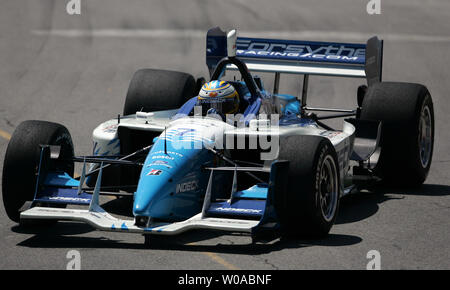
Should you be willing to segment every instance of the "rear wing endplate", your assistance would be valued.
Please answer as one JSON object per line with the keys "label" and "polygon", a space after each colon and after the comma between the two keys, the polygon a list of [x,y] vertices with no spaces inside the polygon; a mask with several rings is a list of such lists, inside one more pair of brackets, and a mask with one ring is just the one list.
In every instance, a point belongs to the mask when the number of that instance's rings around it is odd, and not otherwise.
{"label": "rear wing endplate", "polygon": [[[269,39],[238,37],[234,37],[235,44],[227,43],[227,33],[216,27],[208,31],[207,38],[206,62],[211,74],[220,60],[225,57],[232,56],[227,50],[231,47],[236,47],[236,57],[244,61],[250,71],[312,75],[336,76],[343,77],[366,78],[369,85],[381,81],[382,73],[383,40],[379,40],[376,36],[369,39],[366,44],[343,43]],[[232,65],[226,69],[235,69]]]}

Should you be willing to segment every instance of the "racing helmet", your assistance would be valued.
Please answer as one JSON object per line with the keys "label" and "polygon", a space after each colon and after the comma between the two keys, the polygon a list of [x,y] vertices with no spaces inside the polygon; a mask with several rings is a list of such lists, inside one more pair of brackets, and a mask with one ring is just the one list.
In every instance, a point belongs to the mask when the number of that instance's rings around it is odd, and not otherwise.
{"label": "racing helmet", "polygon": [[237,114],[239,107],[239,96],[235,88],[229,82],[216,80],[210,82],[203,85],[199,93],[197,104],[202,106],[202,114],[207,115],[208,111],[213,111],[223,115],[230,114]]}

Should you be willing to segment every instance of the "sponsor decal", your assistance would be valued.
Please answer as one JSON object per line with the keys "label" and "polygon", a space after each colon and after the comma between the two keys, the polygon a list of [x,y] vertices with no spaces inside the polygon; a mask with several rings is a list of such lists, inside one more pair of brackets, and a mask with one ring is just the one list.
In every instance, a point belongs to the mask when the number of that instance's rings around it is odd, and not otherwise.
{"label": "sponsor decal", "polygon": [[320,136],[326,137],[330,139],[331,139],[344,133],[337,131],[324,131],[320,133]]}
{"label": "sponsor decal", "polygon": [[215,210],[227,212],[247,213],[252,213],[257,214],[262,212],[262,210],[251,209],[233,208],[228,208],[218,207],[220,208],[215,208]]}
{"label": "sponsor decal", "polygon": [[151,159],[161,159],[174,160],[174,158],[166,155],[156,155],[151,157],[153,158]]}
{"label": "sponsor decal", "polygon": [[198,187],[198,180],[193,180],[183,183],[177,184],[176,189],[176,193],[181,193],[185,192],[192,191],[196,190]]}
{"label": "sponsor decal", "polygon": [[104,131],[102,132],[109,133],[115,133],[117,131],[118,125],[119,124],[115,124],[107,126],[102,129]]}
{"label": "sponsor decal", "polygon": [[168,161],[161,160],[158,160],[154,161],[150,164],[146,166],[149,167],[157,165],[164,166],[168,168],[172,168],[172,166],[168,164]]}
{"label": "sponsor decal", "polygon": [[82,198],[66,197],[50,197],[47,199],[52,200],[54,200],[70,202],[90,202],[90,199],[86,198]]}
{"label": "sponsor decal", "polygon": [[157,176],[161,175],[163,171],[162,170],[158,170],[154,169],[150,171],[147,175],[148,176],[153,175]]}
{"label": "sponsor decal", "polygon": [[315,44],[300,42],[296,42],[292,41],[291,43],[270,41],[271,40],[258,39],[256,42],[249,39],[237,39],[237,55],[240,56],[268,57],[277,58],[287,58],[307,60],[320,60],[354,62],[362,62],[365,57],[365,48],[359,46],[342,44],[320,43]]}

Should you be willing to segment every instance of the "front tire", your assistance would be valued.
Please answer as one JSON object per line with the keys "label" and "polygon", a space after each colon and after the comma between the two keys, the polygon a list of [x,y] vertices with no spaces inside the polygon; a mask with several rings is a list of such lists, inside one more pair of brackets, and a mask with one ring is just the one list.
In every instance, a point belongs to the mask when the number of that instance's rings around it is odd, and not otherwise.
{"label": "front tire", "polygon": [[[7,148],[4,160],[2,182],[2,191],[4,208],[8,216],[13,222],[20,222],[20,208],[28,201],[32,201],[34,197],[37,176],[36,175],[39,164],[40,154],[40,145],[60,145],[61,149],[59,158],[60,160],[73,158],[74,154],[72,139],[67,129],[62,125],[44,121],[29,120],[23,122],[15,129]],[[74,169],[74,162],[63,162],[57,160],[53,165],[52,170],[64,171],[73,177]]]}
{"label": "front tire", "polygon": [[325,138],[317,136],[291,136],[281,141],[279,160],[289,160],[289,166],[288,183],[286,193],[285,200],[276,202],[278,208],[276,213],[280,216],[283,232],[289,236],[299,236],[315,238],[321,238],[327,235],[335,221],[339,209],[340,185],[339,165],[336,152],[333,146],[329,140]]}

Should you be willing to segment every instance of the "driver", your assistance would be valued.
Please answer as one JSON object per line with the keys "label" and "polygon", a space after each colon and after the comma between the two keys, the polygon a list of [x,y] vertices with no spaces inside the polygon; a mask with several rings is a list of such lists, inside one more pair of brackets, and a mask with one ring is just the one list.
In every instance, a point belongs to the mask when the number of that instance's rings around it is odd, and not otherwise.
{"label": "driver", "polygon": [[197,98],[197,105],[202,107],[202,115],[205,116],[209,114],[218,114],[224,119],[225,115],[230,114],[237,114],[239,107],[239,96],[233,85],[225,81],[215,80],[208,83],[205,83],[202,87]]}

